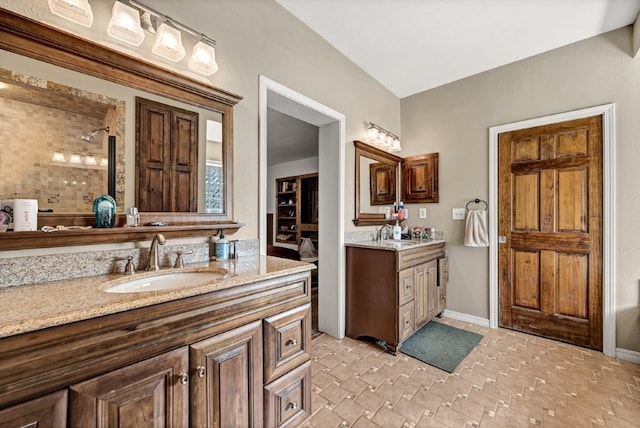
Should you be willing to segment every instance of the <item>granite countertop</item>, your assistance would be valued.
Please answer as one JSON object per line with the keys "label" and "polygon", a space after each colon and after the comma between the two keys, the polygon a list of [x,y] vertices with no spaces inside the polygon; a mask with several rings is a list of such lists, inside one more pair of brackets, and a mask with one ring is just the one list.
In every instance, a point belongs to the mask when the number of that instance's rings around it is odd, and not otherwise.
{"label": "granite countertop", "polygon": [[[314,264],[267,256],[246,256],[236,260],[204,262],[191,264],[179,269],[165,268],[158,272],[138,272],[132,276],[118,274],[106,275],[12,287],[0,290],[0,338],[129,310],[161,303],[258,281],[311,270],[315,268]],[[224,278],[211,281],[204,284],[169,290],[132,293],[111,293],[103,291],[114,285],[133,279],[179,272],[205,272],[210,271],[227,273]]]}
{"label": "granite countertop", "polygon": [[361,241],[345,243],[346,247],[347,246],[376,249],[391,251],[399,251],[417,248],[427,246],[445,243],[445,240],[429,239],[419,240],[413,239],[411,240],[382,240],[376,241],[372,240],[366,241]]}

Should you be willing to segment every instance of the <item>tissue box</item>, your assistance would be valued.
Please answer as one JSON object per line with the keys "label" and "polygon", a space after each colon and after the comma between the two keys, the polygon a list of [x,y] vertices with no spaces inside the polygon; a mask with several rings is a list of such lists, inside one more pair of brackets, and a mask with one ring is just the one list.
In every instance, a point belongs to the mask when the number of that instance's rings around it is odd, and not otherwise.
{"label": "tissue box", "polygon": [[13,231],[37,231],[38,229],[37,223],[38,209],[38,201],[35,199],[15,199],[13,202]]}

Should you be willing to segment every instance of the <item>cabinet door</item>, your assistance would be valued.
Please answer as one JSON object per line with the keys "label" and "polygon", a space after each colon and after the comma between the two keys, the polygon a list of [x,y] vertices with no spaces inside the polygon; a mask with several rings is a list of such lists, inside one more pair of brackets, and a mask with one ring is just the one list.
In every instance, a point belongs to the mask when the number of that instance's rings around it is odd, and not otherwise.
{"label": "cabinet door", "polygon": [[439,259],[438,260],[438,314],[442,313],[446,307],[446,290],[448,281],[449,273],[448,257],[444,257]]}
{"label": "cabinet door", "polygon": [[263,419],[262,322],[257,321],[221,334],[192,345],[190,353],[191,366],[195,372],[191,386],[191,427],[262,427]]}
{"label": "cabinet door", "polygon": [[425,264],[426,270],[425,275],[427,286],[427,304],[428,310],[427,317],[427,321],[430,320],[438,314],[438,289],[437,266],[437,260],[433,260]]}
{"label": "cabinet door", "polygon": [[402,200],[406,203],[437,203],[439,199],[438,169],[439,153],[433,153],[414,156],[404,158],[402,162]]}
{"label": "cabinet door", "polygon": [[85,428],[96,427],[128,427],[132,428],[157,427],[188,427],[188,347],[183,347],[103,375],[70,387],[69,398],[69,418],[71,426]]}
{"label": "cabinet door", "polygon": [[428,322],[432,317],[436,315],[438,298],[437,293],[437,281],[436,274],[437,262],[434,260],[414,267],[415,295],[415,326],[416,330]]}
{"label": "cabinet door", "polygon": [[[410,336],[415,331],[414,327],[415,323],[414,318],[415,310],[413,302],[410,302],[399,308],[399,316],[398,335],[399,339],[398,342],[401,342]],[[395,355],[395,346],[391,347],[387,342],[387,346]]]}
{"label": "cabinet door", "polygon": [[67,391],[63,390],[5,409],[0,412],[0,426],[4,428],[22,428],[27,427],[50,428],[63,428],[67,426]]}

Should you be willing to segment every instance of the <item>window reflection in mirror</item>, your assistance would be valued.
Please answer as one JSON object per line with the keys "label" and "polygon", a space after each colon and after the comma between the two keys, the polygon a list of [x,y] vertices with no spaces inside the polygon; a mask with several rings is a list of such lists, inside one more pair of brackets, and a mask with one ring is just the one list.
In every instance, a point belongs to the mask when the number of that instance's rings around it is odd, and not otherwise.
{"label": "window reflection in mirror", "polygon": [[204,186],[200,186],[204,191],[204,204],[206,213],[224,213],[224,180],[222,164],[223,160],[222,133],[222,125],[220,121],[210,120],[206,120],[206,158]]}

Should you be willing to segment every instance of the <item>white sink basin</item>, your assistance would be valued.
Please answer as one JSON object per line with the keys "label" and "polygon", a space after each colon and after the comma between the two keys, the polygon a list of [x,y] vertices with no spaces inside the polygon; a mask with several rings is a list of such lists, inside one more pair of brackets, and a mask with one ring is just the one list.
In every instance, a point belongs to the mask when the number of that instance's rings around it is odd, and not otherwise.
{"label": "white sink basin", "polygon": [[139,278],[117,283],[103,290],[109,293],[134,293],[141,292],[160,291],[199,286],[212,281],[222,279],[226,277],[228,273],[220,272],[206,272],[179,272]]}

